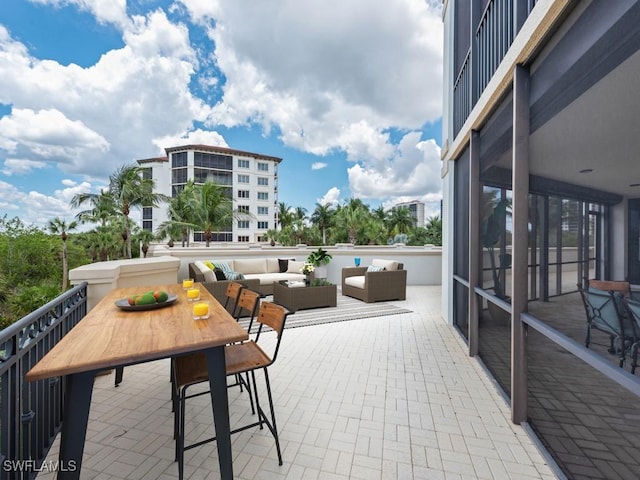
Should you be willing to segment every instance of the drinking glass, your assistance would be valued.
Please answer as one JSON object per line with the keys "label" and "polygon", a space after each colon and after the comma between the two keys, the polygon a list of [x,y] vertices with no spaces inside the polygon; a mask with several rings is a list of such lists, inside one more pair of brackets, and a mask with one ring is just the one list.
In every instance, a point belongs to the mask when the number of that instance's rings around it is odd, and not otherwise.
{"label": "drinking glass", "polygon": [[183,279],[182,284],[184,290],[187,290],[193,287],[194,281],[194,279],[192,278],[185,278],[187,279]]}
{"label": "drinking glass", "polygon": [[194,303],[192,309],[193,319],[195,320],[208,319],[210,314],[209,307],[209,303],[205,301],[199,301]]}
{"label": "drinking glass", "polygon": [[355,266],[358,267],[360,266],[361,259],[360,257],[356,257],[354,258]]}
{"label": "drinking glass", "polygon": [[189,302],[198,301],[200,298],[200,290],[196,288],[191,288],[187,290],[187,298]]}

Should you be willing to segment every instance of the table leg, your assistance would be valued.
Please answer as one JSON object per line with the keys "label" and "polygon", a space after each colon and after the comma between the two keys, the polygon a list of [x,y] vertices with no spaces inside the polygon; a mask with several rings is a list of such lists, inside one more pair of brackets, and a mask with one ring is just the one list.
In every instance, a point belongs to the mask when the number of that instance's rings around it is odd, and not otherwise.
{"label": "table leg", "polygon": [[61,432],[59,460],[60,460],[57,478],[61,480],[79,479],[84,448],[90,407],[95,375],[95,372],[84,372],[66,376],[66,395]]}
{"label": "table leg", "polygon": [[226,383],[226,368],[224,350],[224,345],[206,350],[207,364],[208,371],[215,429],[219,461],[220,473],[220,478],[224,480],[229,480],[233,479],[233,474],[231,440],[227,390]]}

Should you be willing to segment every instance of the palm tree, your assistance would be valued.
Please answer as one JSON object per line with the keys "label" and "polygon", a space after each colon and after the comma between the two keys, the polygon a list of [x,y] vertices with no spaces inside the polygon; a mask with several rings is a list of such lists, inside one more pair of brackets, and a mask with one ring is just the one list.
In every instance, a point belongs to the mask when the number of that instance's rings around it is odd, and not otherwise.
{"label": "palm tree", "polygon": [[143,258],[146,258],[150,243],[156,239],[155,235],[151,231],[142,229],[137,232],[134,236],[137,242],[141,243],[141,249],[143,254]]}
{"label": "palm tree", "polygon": [[415,220],[410,211],[409,208],[402,206],[397,206],[390,210],[388,217],[389,227],[392,232],[403,234],[408,232],[411,228],[415,226]]}
{"label": "palm tree", "polygon": [[312,214],[310,219],[312,223],[318,226],[322,233],[322,244],[326,246],[326,232],[331,223],[332,216],[333,210],[331,204],[327,203],[323,205],[316,203],[316,208]]}
{"label": "palm tree", "polygon": [[194,226],[194,220],[193,207],[197,204],[199,192],[195,183],[193,180],[189,180],[182,190],[174,197],[169,200],[168,205],[168,220],[159,225],[155,235],[159,238],[169,238],[171,242],[179,238],[182,240],[182,246],[189,246],[189,242],[190,234]]}
{"label": "palm tree", "polygon": [[190,208],[193,215],[192,222],[195,229],[204,231],[206,246],[209,247],[214,232],[223,229],[236,219],[251,217],[251,215],[243,212],[233,210],[232,200],[226,195],[226,188],[211,182],[207,182],[194,188],[197,193],[193,199],[193,203]]}
{"label": "palm tree", "polygon": [[166,197],[161,194],[154,193],[154,180],[147,178],[143,178],[141,167],[134,165],[123,165],[110,176],[109,191],[114,200],[116,209],[124,220],[124,229],[122,235],[125,242],[125,256],[131,259],[131,227],[129,215],[133,208],[152,207],[157,207],[161,202],[166,201]]}
{"label": "palm tree", "polygon": [[358,233],[362,231],[364,226],[365,221],[368,215],[368,210],[361,201],[362,200],[352,198],[344,207],[342,207],[338,213],[338,221],[347,227],[349,240],[353,245],[357,244],[358,238]]}
{"label": "palm tree", "polygon": [[62,267],[63,271],[62,280],[62,291],[67,290],[68,280],[68,269],[67,246],[67,239],[68,237],[67,232],[75,229],[79,225],[75,220],[67,224],[65,220],[56,217],[48,222],[48,229],[52,234],[60,236],[62,240]]}
{"label": "palm tree", "polygon": [[109,220],[113,218],[117,214],[114,201],[109,191],[101,191],[99,195],[83,193],[74,195],[70,203],[73,208],[77,208],[86,203],[90,204],[91,208],[82,211],[76,214],[76,219],[82,223],[98,223],[102,226],[106,226]]}
{"label": "palm tree", "polygon": [[278,207],[278,222],[281,230],[288,226],[292,226],[291,225],[293,221],[293,216],[291,212],[292,208],[283,202],[279,202]]}

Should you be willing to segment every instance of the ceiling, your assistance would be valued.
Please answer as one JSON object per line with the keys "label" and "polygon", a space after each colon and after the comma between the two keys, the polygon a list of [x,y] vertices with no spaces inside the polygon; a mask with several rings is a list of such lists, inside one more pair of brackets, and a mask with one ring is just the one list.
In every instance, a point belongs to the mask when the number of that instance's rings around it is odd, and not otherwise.
{"label": "ceiling", "polygon": [[[634,198],[640,198],[640,52],[637,52],[532,134],[530,141],[530,166],[531,174]],[[512,155],[508,152],[501,158],[500,165],[509,169]],[[582,173],[583,169],[592,171]]]}

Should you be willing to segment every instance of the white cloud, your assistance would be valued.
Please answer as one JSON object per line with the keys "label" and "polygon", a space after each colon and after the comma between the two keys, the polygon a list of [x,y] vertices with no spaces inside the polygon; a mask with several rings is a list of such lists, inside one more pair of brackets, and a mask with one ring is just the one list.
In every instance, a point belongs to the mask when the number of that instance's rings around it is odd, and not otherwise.
{"label": "white cloud", "polygon": [[173,146],[190,145],[209,145],[223,147],[228,147],[228,146],[224,138],[216,132],[197,129],[186,134],[175,136],[166,136],[152,140],[153,142],[159,149],[160,153],[164,155],[164,150]]}
{"label": "white cloud", "polygon": [[223,99],[213,109],[209,124],[240,125],[250,121],[261,123],[266,132],[275,126],[287,145],[317,154],[324,154],[332,150],[374,150],[363,145],[365,141],[348,134],[366,118],[368,128],[378,134],[390,126],[414,129],[441,116],[442,38],[442,23],[439,10],[421,0],[397,0],[383,2],[328,0],[323,2],[267,0],[258,3],[247,0],[216,2],[208,9],[202,0],[181,0],[193,15],[212,15],[210,34],[215,43],[217,64],[226,76]]}
{"label": "white cloud", "polygon": [[329,204],[334,206],[339,204],[340,190],[336,187],[332,187],[327,191],[325,195],[316,201],[321,205]]}
{"label": "white cloud", "polygon": [[[24,150],[33,153],[36,161],[47,158],[57,161],[64,172],[105,178],[119,166],[139,158],[147,158],[155,148],[152,139],[181,134],[192,129],[194,120],[206,118],[208,110],[188,89],[197,64],[186,27],[171,23],[163,12],[155,11],[126,25],[123,35],[127,44],[122,48],[106,52],[95,65],[85,68],[72,64],[65,66],[50,60],[39,60],[29,55],[25,46],[11,39],[5,28],[0,27],[0,103],[12,105],[12,115],[1,120],[13,127],[11,133],[2,128],[0,135],[0,148],[17,155]],[[41,121],[27,132],[22,132],[17,128],[28,116]],[[99,2],[87,2],[82,4],[98,10]],[[80,132],[81,138],[70,136],[71,131]],[[57,119],[63,122],[57,126]]]}
{"label": "white cloud", "polygon": [[112,23],[121,25],[125,25],[128,21],[126,13],[126,0],[30,0],[36,3],[60,7],[68,5],[75,5],[81,10],[86,11],[94,15],[100,23]]}
{"label": "white cloud", "polygon": [[392,156],[386,159],[359,163],[348,169],[349,185],[353,197],[366,199],[377,198],[418,197],[422,197],[430,193],[441,196],[440,162],[440,149],[433,140],[420,141],[421,132],[410,132],[403,137]]}
{"label": "white cloud", "polygon": [[41,169],[46,167],[46,162],[29,160],[30,159],[19,158],[9,158],[4,161],[4,168],[0,172],[8,176],[17,175],[26,175],[35,170]]}
{"label": "white cloud", "polygon": [[311,165],[311,169],[314,170],[318,170],[326,168],[329,165],[325,162],[315,162]]}

